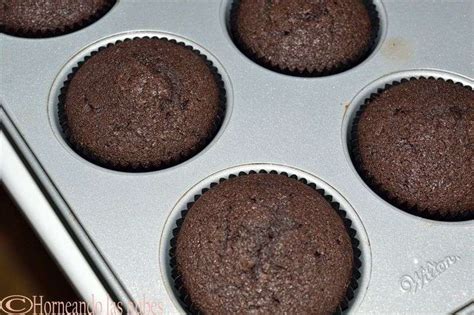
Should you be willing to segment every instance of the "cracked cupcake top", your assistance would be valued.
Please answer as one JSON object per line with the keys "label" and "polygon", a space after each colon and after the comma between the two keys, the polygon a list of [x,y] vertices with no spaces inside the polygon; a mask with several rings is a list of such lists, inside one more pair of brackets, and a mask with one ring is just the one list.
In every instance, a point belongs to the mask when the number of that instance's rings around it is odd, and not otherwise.
{"label": "cracked cupcake top", "polygon": [[330,203],[317,191],[305,184],[282,175],[266,174],[252,174],[227,180],[204,193],[189,210],[179,231],[176,246],[176,259],[178,272],[182,277],[184,287],[194,307],[207,314],[248,313],[269,314],[329,314],[334,312],[343,300],[352,277],[353,265],[353,252],[350,238],[342,220]]}
{"label": "cracked cupcake top", "polygon": [[143,38],[120,42],[101,50],[80,66],[71,79],[64,97],[63,122],[70,141],[75,147],[107,165],[118,169],[136,168],[147,169],[160,168],[179,163],[204,147],[217,132],[223,103],[220,82],[215,71],[202,56],[188,47],[165,39]]}

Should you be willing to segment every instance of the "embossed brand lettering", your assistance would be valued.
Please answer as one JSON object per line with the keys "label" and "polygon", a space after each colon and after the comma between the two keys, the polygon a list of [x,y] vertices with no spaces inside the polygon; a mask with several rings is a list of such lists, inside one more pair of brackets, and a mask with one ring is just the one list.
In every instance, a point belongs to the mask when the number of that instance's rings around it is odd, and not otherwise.
{"label": "embossed brand lettering", "polygon": [[448,256],[443,259],[439,261],[427,261],[425,265],[420,267],[413,275],[403,275],[400,280],[400,285],[401,289],[405,292],[415,293],[422,289],[429,283],[436,279],[439,275],[445,271],[452,265],[458,262],[462,258],[458,256]]}

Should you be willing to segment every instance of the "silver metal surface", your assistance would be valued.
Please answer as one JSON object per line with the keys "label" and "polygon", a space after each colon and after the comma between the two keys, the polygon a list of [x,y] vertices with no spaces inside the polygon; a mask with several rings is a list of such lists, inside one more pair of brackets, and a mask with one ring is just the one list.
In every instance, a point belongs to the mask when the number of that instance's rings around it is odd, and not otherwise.
{"label": "silver metal surface", "polygon": [[[0,178],[1,182],[15,201],[29,222],[33,224],[35,231],[46,245],[52,255],[59,264],[79,294],[91,305],[106,305],[111,299],[101,283],[61,222],[58,218],[53,209],[30,173],[3,132],[0,132]],[[108,314],[104,307],[101,311],[97,306],[95,314]],[[110,310],[117,312],[117,310],[110,308]]]}
{"label": "silver metal surface", "polygon": [[[167,313],[182,312],[170,287],[167,244],[176,217],[192,191],[200,189],[211,179],[241,169],[257,168],[282,169],[301,174],[332,190],[339,200],[344,200],[363,240],[364,266],[360,289],[349,311],[353,313],[448,313],[465,307],[474,296],[474,221],[452,223],[427,220],[406,213],[388,204],[367,188],[354,169],[347,153],[348,126],[361,100],[376,88],[405,76],[429,75],[451,79],[473,86],[474,67],[472,54],[474,18],[474,1],[459,1],[375,1],[381,18],[380,41],[371,56],[358,66],[340,74],[318,78],[298,78],[275,73],[252,62],[235,47],[227,31],[226,22],[230,1],[131,1],[121,0],[107,15],[87,28],[67,35],[45,39],[24,39],[1,34],[0,99],[9,118],[41,167],[36,167],[62,213],[109,283],[119,296],[129,296],[146,312],[148,303],[155,302]],[[228,96],[228,112],[219,134],[206,149],[191,159],[169,169],[145,173],[129,173],[113,171],[94,165],[78,156],[64,141],[56,117],[57,95],[66,75],[79,60],[98,47],[118,39],[146,35],[175,38],[198,49],[214,62],[224,79]]]}

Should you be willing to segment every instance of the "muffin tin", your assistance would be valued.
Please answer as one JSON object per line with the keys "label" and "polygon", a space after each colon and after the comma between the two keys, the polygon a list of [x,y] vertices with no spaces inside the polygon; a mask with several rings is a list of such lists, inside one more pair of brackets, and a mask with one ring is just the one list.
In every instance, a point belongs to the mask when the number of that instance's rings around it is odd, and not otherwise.
{"label": "muffin tin", "polygon": [[[79,244],[112,296],[128,303],[134,302],[143,313],[147,313],[151,302],[166,313],[184,312],[174,290],[169,267],[169,241],[181,212],[205,186],[215,180],[241,171],[276,170],[308,179],[329,192],[346,210],[360,241],[362,267],[358,290],[347,311],[351,313],[442,313],[465,312],[473,307],[474,221],[444,222],[416,217],[392,206],[373,193],[354,170],[347,148],[352,118],[365,98],[387,83],[407,77],[430,76],[453,80],[472,87],[474,72],[469,45],[472,41],[473,5],[471,1],[374,1],[380,17],[380,31],[377,45],[371,55],[356,67],[334,75],[316,78],[302,78],[276,73],[257,65],[238,50],[230,37],[227,24],[231,1],[131,1],[121,0],[103,17],[88,27],[67,35],[42,39],[29,39],[0,34],[2,58],[0,62],[1,84],[2,126],[17,143],[25,143],[24,155],[63,222]],[[70,148],[64,139],[57,117],[58,96],[68,74],[77,63],[93,50],[119,39],[154,36],[176,39],[197,49],[214,63],[223,79],[227,95],[226,116],[218,134],[204,150],[185,162],[163,170],[139,173],[118,172],[98,166],[82,158]]]}

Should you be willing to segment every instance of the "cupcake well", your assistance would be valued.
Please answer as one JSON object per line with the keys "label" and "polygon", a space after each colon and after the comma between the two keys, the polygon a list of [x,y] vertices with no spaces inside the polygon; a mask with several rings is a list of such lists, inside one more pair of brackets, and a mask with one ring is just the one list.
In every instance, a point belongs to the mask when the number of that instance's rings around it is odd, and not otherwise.
{"label": "cupcake well", "polygon": [[277,174],[300,182],[314,189],[326,199],[341,218],[351,241],[353,256],[352,277],[346,292],[345,296],[333,314],[340,314],[348,309],[358,287],[362,264],[360,258],[362,253],[359,247],[360,242],[357,237],[357,233],[352,225],[352,221],[347,217],[346,212],[335,199],[324,190],[320,188],[315,184],[302,177],[290,174],[286,172],[281,172],[274,170],[257,170],[243,171],[237,173],[233,173],[209,184],[206,188],[202,189],[200,194],[195,195],[192,202],[190,202],[186,205],[186,209],[182,210],[180,217],[176,222],[176,227],[172,231],[172,237],[170,241],[170,248],[169,252],[171,273],[180,303],[187,313],[192,314],[200,314],[202,313],[192,302],[190,297],[186,291],[181,278],[182,277],[177,267],[176,258],[176,244],[178,234],[188,212],[198,199],[209,190],[229,179],[252,174]]}
{"label": "cupcake well", "polygon": [[86,18],[71,25],[66,25],[53,29],[49,29],[44,31],[25,28],[17,28],[8,26],[4,23],[0,22],[0,33],[4,33],[10,35],[18,37],[31,38],[46,38],[59,36],[71,33],[86,27],[92,24],[97,21],[110,11],[115,4],[116,4],[117,0],[107,0],[106,4],[102,7],[97,10],[94,14]]}
{"label": "cupcake well", "polygon": [[[226,92],[223,80],[217,69],[210,60],[198,50],[182,42],[164,37],[149,36],[126,38],[123,40],[119,40],[100,47],[89,54],[72,69],[62,87],[58,99],[58,113],[59,121],[65,140],[74,151],[87,160],[98,165],[109,169],[127,172],[142,172],[159,170],[174,166],[194,156],[204,149],[213,139],[222,125],[226,112]],[[206,64],[211,71],[218,86],[219,92],[219,109],[212,129],[207,137],[200,142],[195,150],[191,150],[182,154],[178,158],[162,163],[147,165],[118,164],[103,159],[77,144],[70,133],[68,126],[68,119],[64,108],[66,96],[69,85],[75,74],[85,62],[100,51],[112,46],[128,41],[136,40],[138,39],[148,39],[166,41],[179,45],[199,56]]]}
{"label": "cupcake well", "polygon": [[295,68],[290,68],[268,60],[264,57],[251,50],[240,38],[235,26],[236,24],[236,17],[239,6],[239,0],[233,0],[230,11],[229,26],[229,32],[235,44],[239,49],[243,53],[250,59],[256,63],[270,70],[287,75],[301,77],[321,77],[336,74],[347,70],[356,66],[368,57],[374,50],[377,44],[380,26],[380,19],[377,9],[372,0],[361,0],[367,9],[372,25],[372,30],[368,46],[365,52],[349,60],[347,60],[335,66],[328,66],[322,71],[310,68],[301,69]]}
{"label": "cupcake well", "polygon": [[472,87],[468,85],[448,79],[443,79],[442,77],[426,76],[415,77],[413,76],[390,82],[372,93],[364,100],[363,104],[358,105],[359,107],[354,116],[350,129],[350,138],[348,142],[350,156],[353,164],[356,170],[367,185],[379,196],[387,202],[396,207],[410,214],[427,219],[450,222],[455,221],[474,220],[474,209],[458,215],[425,209],[413,204],[409,204],[405,201],[401,200],[386,190],[372,177],[363,169],[361,159],[358,143],[358,127],[361,116],[368,104],[375,99],[382,93],[402,83],[414,80],[439,80],[452,83],[472,91]]}

